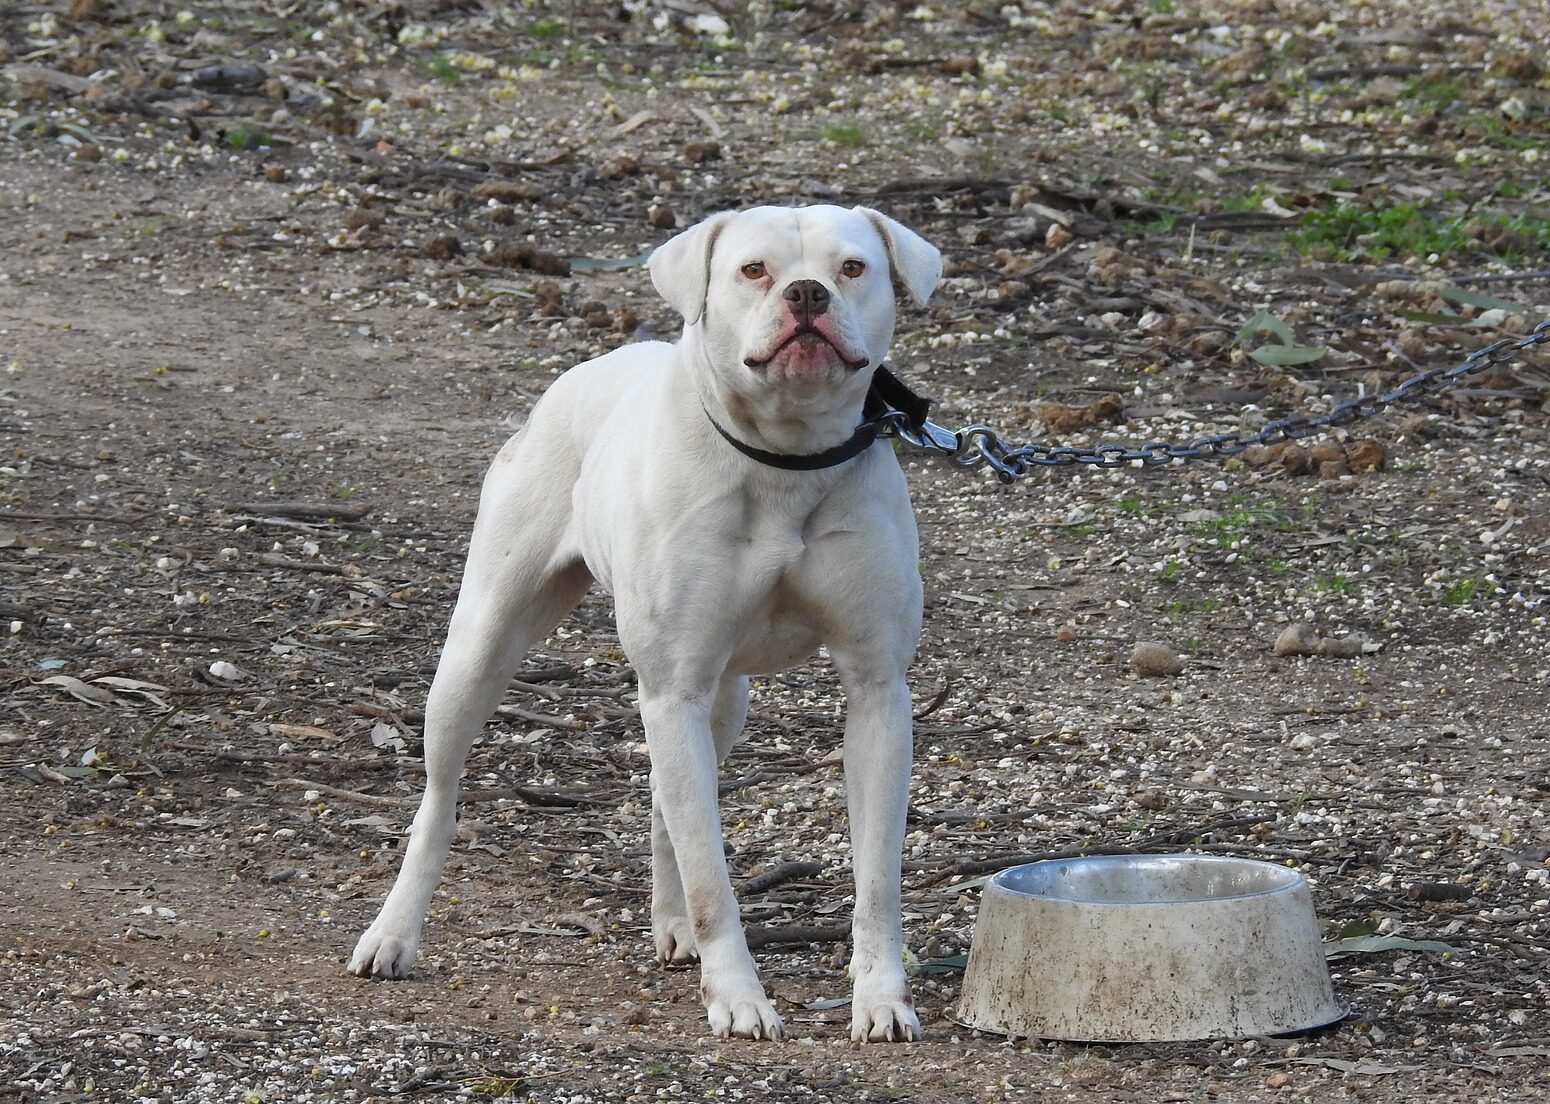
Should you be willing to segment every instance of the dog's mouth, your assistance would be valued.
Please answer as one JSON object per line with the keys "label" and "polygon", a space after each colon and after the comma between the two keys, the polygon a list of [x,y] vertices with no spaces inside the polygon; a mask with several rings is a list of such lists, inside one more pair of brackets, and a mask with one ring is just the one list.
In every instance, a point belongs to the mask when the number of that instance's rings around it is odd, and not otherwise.
{"label": "dog's mouth", "polygon": [[849,355],[830,337],[815,327],[809,326],[796,329],[776,346],[766,357],[746,356],[744,362],[748,368],[762,369],[767,367],[794,347],[796,355],[804,359],[811,359],[822,349],[827,348],[848,370],[857,371],[868,366],[869,361],[866,357],[854,358]]}

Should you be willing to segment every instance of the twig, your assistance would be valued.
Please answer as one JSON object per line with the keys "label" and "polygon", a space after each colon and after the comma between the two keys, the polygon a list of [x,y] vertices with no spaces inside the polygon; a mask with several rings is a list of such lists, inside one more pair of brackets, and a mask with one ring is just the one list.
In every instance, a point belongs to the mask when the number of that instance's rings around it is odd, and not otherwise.
{"label": "twig", "polygon": [[321,794],[378,808],[412,808],[420,803],[417,798],[367,794],[335,787],[316,781],[293,777],[289,777],[270,781],[269,785],[275,788],[313,790]]}
{"label": "twig", "polygon": [[496,711],[497,715],[512,717],[542,726],[575,731],[584,729],[588,726],[584,722],[572,721],[548,714],[541,713],[510,705],[500,705]]}
{"label": "twig", "polygon": [[360,573],[358,569],[345,565],[339,565],[321,561],[306,561],[296,560],[277,553],[261,553],[256,558],[261,564],[301,572],[342,576]]}
{"label": "twig", "polygon": [[851,927],[847,924],[827,926],[797,926],[749,929],[746,933],[747,945],[751,949],[780,944],[808,944],[842,942],[849,938]]}
{"label": "twig", "polygon": [[307,521],[320,521],[339,520],[358,521],[369,515],[375,508],[368,504],[356,504],[330,503],[318,504],[299,502],[256,502],[236,505],[233,509],[238,512]]}
{"label": "twig", "polygon": [[742,883],[741,889],[744,896],[762,893],[788,881],[816,876],[822,872],[822,866],[819,862],[805,861],[785,861],[750,877]]}
{"label": "twig", "polygon": [[939,709],[946,701],[952,689],[952,680],[950,675],[944,677],[944,683],[941,689],[931,700],[927,705],[913,715],[915,721],[923,720]]}

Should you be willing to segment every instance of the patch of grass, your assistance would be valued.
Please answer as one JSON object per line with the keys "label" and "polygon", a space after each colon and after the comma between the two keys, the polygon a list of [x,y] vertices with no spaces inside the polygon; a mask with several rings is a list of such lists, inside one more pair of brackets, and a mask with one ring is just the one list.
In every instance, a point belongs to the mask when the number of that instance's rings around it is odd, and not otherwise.
{"label": "patch of grass", "polygon": [[533,22],[528,28],[528,32],[531,37],[543,39],[560,37],[565,32],[565,24],[559,20],[551,19],[540,19]]}
{"label": "patch of grass", "polygon": [[1418,100],[1427,104],[1442,106],[1456,102],[1462,97],[1465,87],[1462,81],[1451,76],[1418,77],[1409,84],[1402,94],[1402,98]]}
{"label": "patch of grass", "polygon": [[860,127],[853,123],[833,123],[824,127],[821,136],[824,141],[847,147],[858,147],[865,143],[864,133]]}
{"label": "patch of grass", "polygon": [[1490,595],[1495,589],[1495,585],[1488,579],[1482,576],[1468,576],[1453,581],[1443,593],[1443,601],[1446,606],[1457,607],[1469,604],[1478,598]]}
{"label": "patch of grass", "polygon": [[484,1096],[493,1099],[514,1099],[527,1083],[525,1078],[514,1074],[498,1072],[490,1072],[483,1075],[463,1080],[462,1085],[477,1096]]}
{"label": "patch of grass", "polygon": [[1273,499],[1249,500],[1245,496],[1234,495],[1231,509],[1224,510],[1217,517],[1193,523],[1190,530],[1197,535],[1214,537],[1217,547],[1225,547],[1257,528],[1269,527],[1284,531],[1296,528],[1296,523],[1283,504]]}
{"label": "patch of grass", "polygon": [[427,67],[431,76],[445,83],[453,84],[461,82],[461,75],[452,60],[445,54],[437,54],[428,62]]}
{"label": "patch of grass", "polygon": [[247,150],[261,148],[269,148],[272,144],[270,136],[260,129],[240,126],[233,126],[219,132],[220,140],[230,148],[238,150]]}
{"label": "patch of grass", "polygon": [[1487,214],[1469,220],[1459,216],[1443,216],[1411,202],[1375,208],[1341,206],[1308,212],[1291,238],[1294,247],[1303,253],[1320,252],[1337,259],[1372,258],[1437,255],[1442,256],[1466,250],[1492,253],[1507,260],[1521,257],[1534,250],[1550,248],[1550,217],[1527,213],[1511,216]]}
{"label": "patch of grass", "polygon": [[1463,231],[1461,219],[1437,218],[1415,203],[1400,203],[1381,208],[1342,206],[1311,211],[1304,216],[1301,227],[1292,234],[1293,245],[1301,252],[1328,251],[1343,259],[1359,254],[1373,256],[1445,254],[1457,251],[1469,242]]}
{"label": "patch of grass", "polygon": [[1218,599],[1207,598],[1188,601],[1184,600],[1177,600],[1170,602],[1163,606],[1162,611],[1171,622],[1177,622],[1187,615],[1193,613],[1209,613],[1218,611],[1224,608],[1224,602]]}
{"label": "patch of grass", "polygon": [[1150,236],[1170,233],[1176,228],[1178,221],[1178,216],[1170,211],[1151,219],[1125,220],[1122,225],[1127,233],[1138,236]]}
{"label": "patch of grass", "polygon": [[1343,574],[1337,574],[1316,576],[1312,581],[1313,590],[1321,592],[1348,595],[1355,594],[1359,589],[1358,583]]}

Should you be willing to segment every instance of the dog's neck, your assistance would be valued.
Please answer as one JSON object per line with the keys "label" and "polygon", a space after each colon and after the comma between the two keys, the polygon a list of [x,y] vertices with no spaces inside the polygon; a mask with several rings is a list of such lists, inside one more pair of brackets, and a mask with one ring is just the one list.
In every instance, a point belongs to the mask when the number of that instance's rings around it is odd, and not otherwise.
{"label": "dog's neck", "polygon": [[[717,437],[716,427],[752,448],[778,454],[800,456],[821,453],[851,440],[861,420],[871,368],[859,370],[848,385],[841,383],[817,385],[800,393],[779,386],[738,388],[723,378],[716,370],[703,343],[694,339],[692,330],[685,334],[683,345],[686,355],[691,358],[700,420],[705,431]],[[739,366],[734,371],[753,371]]]}

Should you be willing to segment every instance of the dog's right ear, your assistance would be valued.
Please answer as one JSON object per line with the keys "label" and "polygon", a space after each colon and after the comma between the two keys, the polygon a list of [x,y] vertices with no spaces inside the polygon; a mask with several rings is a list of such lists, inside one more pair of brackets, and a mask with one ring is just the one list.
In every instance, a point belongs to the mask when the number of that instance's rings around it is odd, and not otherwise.
{"label": "dog's right ear", "polygon": [[710,260],[716,239],[734,212],[723,212],[712,216],[675,236],[652,252],[647,262],[652,281],[660,295],[683,316],[687,325],[694,325],[703,316],[708,288]]}

